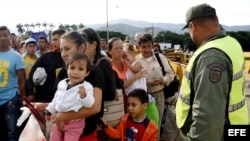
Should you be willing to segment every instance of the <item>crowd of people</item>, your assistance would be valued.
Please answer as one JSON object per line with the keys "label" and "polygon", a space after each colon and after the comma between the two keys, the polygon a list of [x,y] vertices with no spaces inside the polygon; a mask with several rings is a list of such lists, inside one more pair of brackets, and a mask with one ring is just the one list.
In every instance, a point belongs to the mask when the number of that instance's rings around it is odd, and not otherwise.
{"label": "crowd of people", "polygon": [[[204,140],[223,141],[224,125],[237,124],[249,124],[248,117],[248,112],[245,102],[245,98],[242,88],[244,81],[244,61],[243,54],[240,44],[221,29],[215,9],[206,3],[191,7],[186,14],[186,24],[183,29],[188,28],[191,38],[198,48],[188,63],[181,85],[175,111],[169,107],[168,112],[164,112],[167,101],[164,95],[163,88],[171,83],[175,77],[175,73],[172,69],[167,58],[160,52],[159,45],[154,43],[152,35],[139,32],[135,36],[134,43],[115,37],[108,40],[101,38],[93,28],[85,27],[80,30],[67,32],[61,29],[54,30],[51,34],[51,42],[43,35],[36,40],[31,38],[16,40],[16,36],[5,26],[0,26],[0,136],[1,140],[17,141],[25,125],[17,127],[17,121],[21,114],[20,107],[24,105],[23,96],[27,98],[36,108],[46,122],[46,126],[39,124],[47,140],[54,141],[100,141],[117,140],[156,141],[193,140]],[[110,126],[104,117],[104,101],[118,101],[117,89],[123,89],[124,113],[119,124],[115,127]],[[149,102],[148,94],[154,97],[158,111],[159,123],[155,123],[144,112]],[[165,72],[163,76],[161,67],[156,58],[157,53],[164,67]],[[161,133],[166,125],[167,138],[163,138]],[[162,119],[166,117],[170,120],[166,123]]]}

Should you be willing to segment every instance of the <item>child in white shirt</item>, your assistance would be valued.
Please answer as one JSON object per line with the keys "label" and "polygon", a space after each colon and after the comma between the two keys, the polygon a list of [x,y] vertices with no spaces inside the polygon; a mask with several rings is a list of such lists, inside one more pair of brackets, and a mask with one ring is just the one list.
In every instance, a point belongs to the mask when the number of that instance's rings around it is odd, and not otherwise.
{"label": "child in white shirt", "polygon": [[[57,90],[53,99],[46,109],[46,120],[51,120],[50,118],[51,114],[58,112],[64,112],[73,111],[77,112],[82,106],[89,108],[93,106],[95,100],[93,96],[93,86],[88,82],[84,80],[91,70],[91,63],[89,59],[86,54],[80,52],[73,55],[66,63],[68,78],[64,79],[59,82]],[[50,137],[50,141],[61,141],[64,135],[64,140],[65,141],[78,141],[81,134],[85,125],[85,119],[76,119],[78,120],[73,120],[65,123],[64,128],[65,131],[63,135],[60,131],[57,130],[56,124],[53,125]]]}
{"label": "child in white shirt", "polygon": [[[142,64],[138,61],[136,60],[134,51],[134,47],[132,45],[128,45],[123,48],[124,52],[124,61],[128,68],[129,68],[126,73],[127,80],[133,77],[133,75],[142,70],[143,69]],[[125,90],[125,94],[127,95],[136,88],[140,88],[146,91],[147,91],[147,89],[146,78],[144,77],[138,79],[128,87]]]}

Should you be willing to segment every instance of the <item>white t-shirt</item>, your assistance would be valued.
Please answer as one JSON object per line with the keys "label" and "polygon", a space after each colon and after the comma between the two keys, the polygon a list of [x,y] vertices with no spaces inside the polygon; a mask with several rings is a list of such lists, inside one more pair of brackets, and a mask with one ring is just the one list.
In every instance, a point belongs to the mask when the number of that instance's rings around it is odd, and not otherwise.
{"label": "white t-shirt", "polygon": [[[125,89],[125,94],[127,95],[136,88],[140,88],[145,90],[147,93],[147,90],[146,77],[141,77],[143,78],[140,78],[133,82],[130,86]],[[127,79],[127,80],[132,78],[134,74],[130,69],[127,69],[126,75]],[[137,61],[135,61],[130,65],[134,66],[135,65]]]}
{"label": "white t-shirt", "polygon": [[[58,85],[58,88],[52,101],[47,107],[46,109],[51,113],[60,112],[74,111],[77,112],[81,107],[85,107],[89,108],[93,106],[95,100],[93,96],[93,87],[89,82],[85,81],[84,82],[73,87],[67,90],[68,84],[66,80],[68,79],[63,79],[65,80],[60,81]],[[86,92],[86,96],[82,99],[80,97],[78,93],[79,87],[80,86],[84,86]]]}

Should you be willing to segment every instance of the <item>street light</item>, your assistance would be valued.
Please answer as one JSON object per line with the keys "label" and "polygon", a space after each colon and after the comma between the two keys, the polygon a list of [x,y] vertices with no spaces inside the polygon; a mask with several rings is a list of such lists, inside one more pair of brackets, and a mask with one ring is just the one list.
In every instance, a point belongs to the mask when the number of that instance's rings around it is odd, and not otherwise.
{"label": "street light", "polygon": [[106,14],[107,26],[106,24],[107,28],[106,26],[107,30],[106,28],[107,32],[106,30],[107,34],[107,42],[109,39],[109,29],[108,16],[108,0],[106,0]]}

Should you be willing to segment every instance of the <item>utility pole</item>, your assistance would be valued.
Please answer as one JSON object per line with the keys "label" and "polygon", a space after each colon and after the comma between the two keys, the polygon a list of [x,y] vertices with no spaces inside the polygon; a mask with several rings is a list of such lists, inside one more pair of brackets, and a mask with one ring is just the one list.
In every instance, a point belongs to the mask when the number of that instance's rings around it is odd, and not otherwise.
{"label": "utility pole", "polygon": [[107,26],[106,24],[107,28],[106,26],[107,30],[106,28],[107,32],[106,30],[107,34],[107,42],[109,39],[109,29],[108,16],[108,0],[106,0],[106,14]]}

